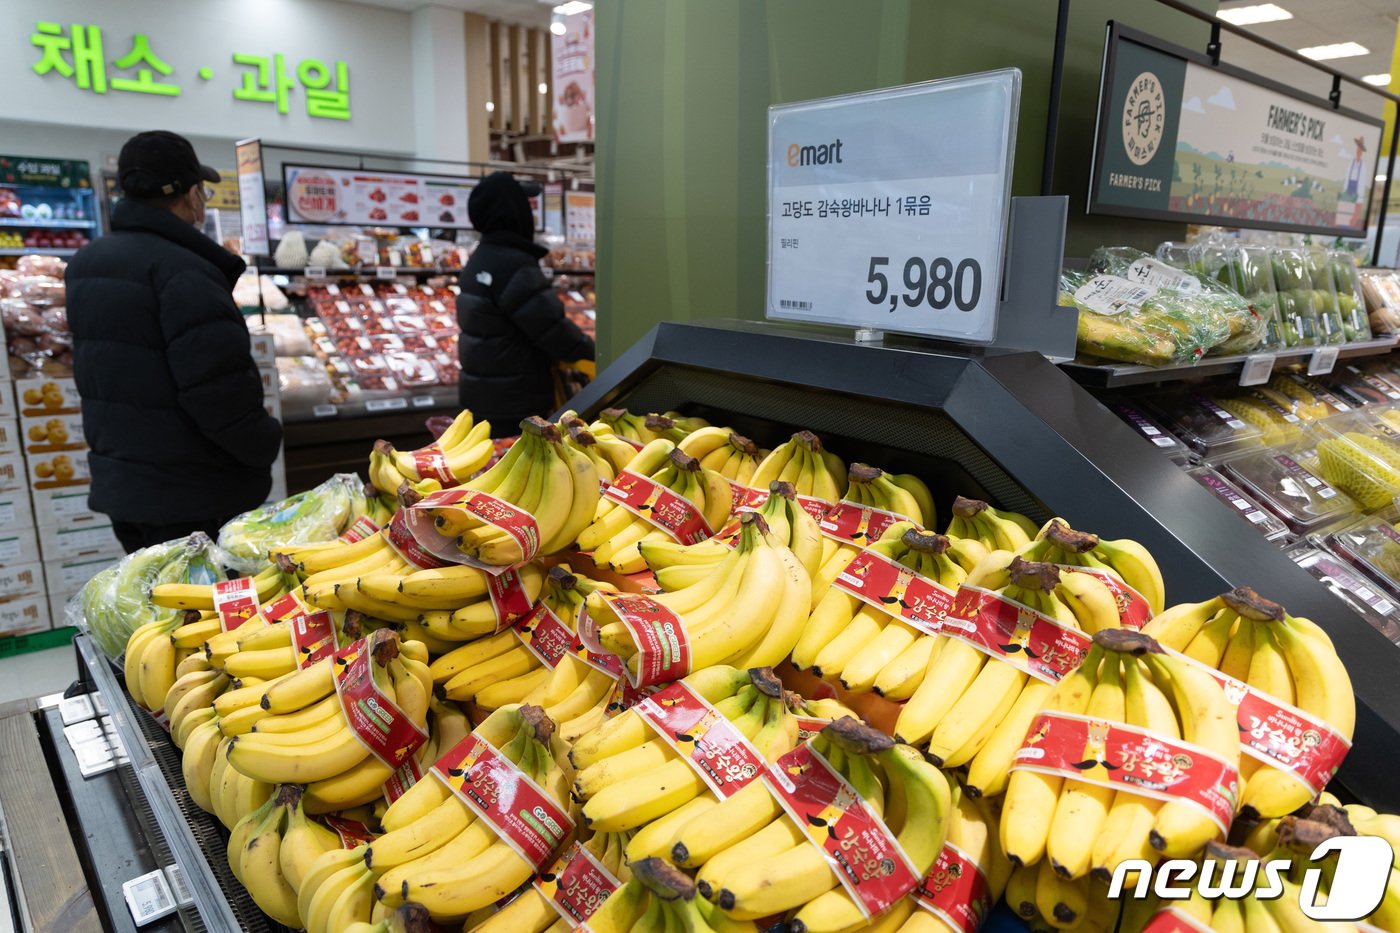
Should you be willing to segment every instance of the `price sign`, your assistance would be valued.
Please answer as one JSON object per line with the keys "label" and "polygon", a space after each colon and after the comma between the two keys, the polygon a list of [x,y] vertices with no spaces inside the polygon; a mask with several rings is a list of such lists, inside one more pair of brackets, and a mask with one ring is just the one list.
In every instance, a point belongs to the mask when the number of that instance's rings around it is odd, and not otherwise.
{"label": "price sign", "polygon": [[1240,386],[1252,386],[1267,383],[1271,375],[1276,358],[1271,354],[1255,354],[1246,357],[1243,364],[1239,381]]}
{"label": "price sign", "polygon": [[1021,77],[1018,69],[1007,70],[775,107],[769,110],[769,262],[767,316],[943,337],[985,344],[995,339]]}
{"label": "price sign", "polygon": [[376,278],[380,280],[393,280],[396,276],[396,269],[392,266],[380,266],[376,268]]}
{"label": "price sign", "polygon": [[313,406],[313,416],[318,418],[333,417],[337,414],[338,410],[336,406],[332,404],[322,404]]}
{"label": "price sign", "polygon": [[1323,346],[1314,351],[1309,359],[1307,375],[1326,375],[1332,373],[1339,356],[1339,348],[1335,346]]}
{"label": "price sign", "polygon": [[304,272],[305,278],[309,280],[324,280],[326,277],[326,270],[324,266],[306,266]]}
{"label": "price sign", "polygon": [[408,400],[402,397],[395,397],[391,398],[366,400],[365,404],[365,408],[367,412],[378,412],[407,409],[408,405]]}
{"label": "price sign", "polygon": [[411,401],[414,408],[430,408],[434,406],[436,400],[431,396],[413,396]]}

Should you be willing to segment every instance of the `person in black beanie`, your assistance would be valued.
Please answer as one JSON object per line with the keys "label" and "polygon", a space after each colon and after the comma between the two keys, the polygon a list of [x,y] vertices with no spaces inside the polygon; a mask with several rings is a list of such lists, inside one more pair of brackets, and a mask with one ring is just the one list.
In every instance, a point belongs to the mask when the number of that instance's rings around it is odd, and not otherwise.
{"label": "person in black beanie", "polygon": [[200,163],[190,141],[169,131],[139,133],[124,144],[118,159],[118,175],[124,198],[111,212],[111,232],[81,249],[66,269],[67,308],[74,346],[74,377],[80,396],[92,478],[89,507],[112,518],[114,532],[128,552],[202,530],[214,537],[224,521],[263,502],[271,487],[271,467],[281,447],[282,427],[264,410],[262,385],[251,355],[249,332],[231,293],[246,263],[200,232],[209,195],[203,183],[220,181],[218,172]]}
{"label": "person in black beanie", "polygon": [[493,438],[518,435],[520,422],[531,415],[549,416],[555,407],[552,361],[592,360],[595,353],[594,342],[570,321],[538,262],[548,251],[533,241],[534,216],[528,199],[541,191],[537,182],[520,182],[507,172],[496,172],[483,179],[469,195],[468,216],[483,238],[460,275],[457,312],[461,328],[460,351],[462,370],[459,386],[460,403],[478,418],[491,421]]}

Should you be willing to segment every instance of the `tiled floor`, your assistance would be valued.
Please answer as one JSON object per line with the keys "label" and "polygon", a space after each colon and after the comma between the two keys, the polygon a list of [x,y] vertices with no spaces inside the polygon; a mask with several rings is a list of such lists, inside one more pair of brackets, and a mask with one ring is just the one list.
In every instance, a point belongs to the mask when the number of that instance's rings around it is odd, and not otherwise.
{"label": "tiled floor", "polygon": [[70,644],[37,652],[0,659],[0,703],[63,691],[77,676],[75,650]]}

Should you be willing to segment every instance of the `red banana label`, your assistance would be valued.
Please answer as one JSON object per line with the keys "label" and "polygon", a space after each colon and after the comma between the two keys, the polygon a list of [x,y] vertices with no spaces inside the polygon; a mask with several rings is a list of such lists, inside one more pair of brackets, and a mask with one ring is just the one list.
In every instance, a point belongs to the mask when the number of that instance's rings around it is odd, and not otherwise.
{"label": "red banana label", "polygon": [[566,654],[574,653],[575,635],[542,601],[526,615],[516,620],[513,630],[524,646],[546,667],[554,669]]}
{"label": "red banana label", "polygon": [[942,632],[945,619],[954,604],[955,592],[882,555],[869,550],[862,550],[834,581],[833,585],[871,606],[906,622],[918,631],[932,635]]}
{"label": "red banana label", "polygon": [[1324,721],[1186,656],[1172,652],[1178,658],[1208,672],[1222,687],[1227,698],[1236,707],[1242,752],[1271,767],[1288,772],[1308,787],[1312,796],[1316,797],[1335,774],[1353,744]]}
{"label": "red banana label", "polygon": [[219,581],[212,585],[214,610],[219,619],[221,631],[230,632],[237,629],[259,612],[259,602],[254,581],[249,576],[232,580]]}
{"label": "red banana label", "polygon": [[612,608],[637,645],[637,671],[635,675],[628,669],[624,669],[629,683],[635,688],[664,684],[681,679],[691,672],[691,648],[689,638],[682,619],[668,608],[642,594],[599,593]]}
{"label": "red banana label", "polygon": [[339,648],[332,618],[329,612],[323,610],[312,613],[303,613],[291,617],[288,621],[297,665],[299,669],[309,666],[335,653]]}
{"label": "red banana label", "polygon": [[517,571],[511,568],[498,575],[488,575],[486,579],[488,594],[497,618],[496,632],[498,633],[512,627],[521,619],[529,615],[532,608],[531,601],[523,586]]}
{"label": "red banana label", "polygon": [[961,639],[991,657],[1006,662],[1047,683],[1057,683],[1081,664],[1091,645],[1090,637],[1081,631],[1070,629],[1043,614],[994,592],[964,585],[960,588],[944,621],[943,633]]}
{"label": "red banana label", "polygon": [[877,541],[891,525],[901,522],[912,522],[917,529],[918,523],[906,516],[853,502],[842,500],[829,510],[818,521],[823,534],[840,542],[865,547]]}
{"label": "red banana label", "polygon": [[1142,933],[1214,933],[1210,926],[1202,924],[1183,912],[1175,908],[1168,908],[1153,915],[1143,928]]}
{"label": "red banana label", "polygon": [[942,920],[949,928],[967,933],[976,933],[995,905],[989,881],[972,857],[954,844],[947,842],[928,873],[913,894],[918,908],[930,912]]}
{"label": "red banana label", "polygon": [[1114,722],[1067,713],[1041,712],[1032,723],[1020,751],[1016,754],[1011,770],[1028,770],[1070,778],[1159,800],[1185,802],[1210,817],[1222,834],[1228,832],[1239,796],[1239,773],[1236,767],[1202,747],[1178,740],[1170,740],[1141,729]]}
{"label": "red banana label", "polygon": [[603,650],[599,641],[599,629],[597,623],[593,620],[585,606],[579,610],[576,623],[578,640],[574,650],[575,655],[597,669],[609,674],[619,681],[625,681],[624,672],[625,666],[617,656]]}
{"label": "red banana label", "polygon": [[633,708],[644,699],[660,691],[660,685],[634,687],[626,677],[620,677],[609,695],[605,708],[605,714],[609,719]]}
{"label": "red banana label", "polygon": [[342,847],[346,849],[353,849],[359,846],[371,844],[377,836],[363,823],[333,814],[327,814],[318,818],[340,837]]}
{"label": "red banana label", "polygon": [[294,617],[306,613],[306,609],[293,594],[289,593],[278,598],[268,605],[262,612],[264,620],[270,624]]}
{"label": "red banana label", "polygon": [[762,774],[765,769],[764,759],[738,729],[703,698],[697,695],[681,682],[677,682],[643,699],[632,707],[647,723],[696,773],[707,786],[722,800],[732,796]]}
{"label": "red banana label", "polygon": [[452,540],[440,535],[427,515],[402,507],[394,514],[385,530],[386,538],[392,549],[409,564],[418,569],[435,569],[449,566],[454,562],[439,557],[419,540],[426,539],[440,547],[451,547]]}
{"label": "red banana label", "polygon": [[411,757],[392,773],[383,786],[383,795],[390,805],[402,796],[423,777],[423,773],[416,757]]}
{"label": "red banana label", "polygon": [[381,629],[334,653],[335,686],[342,711],[352,731],[377,759],[392,769],[397,769],[427,741],[428,735],[381,691],[372,674],[372,651],[381,640],[395,637],[390,631]]}
{"label": "red banana label", "polygon": [[769,789],[812,844],[821,851],[853,901],[866,917],[874,917],[916,888],[920,878],[897,840],[845,778],[808,744],[802,744],[770,765],[764,777]]}
{"label": "red banana label", "polygon": [[745,486],[730,480],[732,500],[731,513],[736,515],[743,511],[753,511],[760,507],[768,498],[768,492]]}
{"label": "red banana label", "polygon": [[607,488],[604,495],[682,544],[694,544],[712,537],[713,532],[698,509],[689,500],[649,478],[623,469]]}
{"label": "red banana label", "polygon": [[451,470],[445,453],[439,445],[435,443],[412,452],[415,470],[421,480],[436,480],[445,488],[458,486],[460,481]]}
{"label": "red banana label", "polygon": [[567,923],[577,925],[591,917],[601,905],[622,884],[582,844],[574,842],[548,871],[538,876],[532,883],[533,887]]}
{"label": "red banana label", "polygon": [[573,830],[574,825],[567,813],[533,780],[488,742],[476,735],[469,735],[437,760],[432,769],[433,774],[494,829],[497,835],[539,872],[550,866],[558,849]]}
{"label": "red banana label", "polygon": [[1098,568],[1064,565],[1057,565],[1062,572],[1084,573],[1096,577],[1106,586],[1117,604],[1121,627],[1141,630],[1153,616],[1148,600],[1113,573]]}
{"label": "red banana label", "polygon": [[517,543],[522,555],[516,565],[528,562],[537,555],[542,542],[538,525],[533,515],[514,504],[484,492],[459,487],[431,493],[400,513],[408,512],[415,516],[408,526],[417,544],[445,562],[474,566],[494,575],[504,572],[507,568],[485,563],[461,550],[457,538],[442,534],[425,511],[430,509],[459,511],[471,516],[491,528],[504,532]]}
{"label": "red banana label", "polygon": [[369,516],[360,516],[339,536],[339,540],[346,543],[355,543],[369,537],[380,530],[379,526]]}

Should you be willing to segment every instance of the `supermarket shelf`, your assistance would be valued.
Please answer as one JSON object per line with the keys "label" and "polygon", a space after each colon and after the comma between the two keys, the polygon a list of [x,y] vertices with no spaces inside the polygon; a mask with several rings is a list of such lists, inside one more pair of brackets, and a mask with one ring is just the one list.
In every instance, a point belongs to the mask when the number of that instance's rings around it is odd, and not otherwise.
{"label": "supermarket shelf", "polygon": [[77,248],[22,247],[5,247],[0,249],[0,256],[43,255],[65,257],[72,256],[77,252]]}
{"label": "supermarket shelf", "polygon": [[[1092,365],[1075,362],[1061,364],[1061,368],[1072,378],[1083,386],[1094,388],[1112,388],[1133,385],[1170,382],[1238,374],[1249,355],[1208,357],[1197,363],[1155,367],[1142,365],[1116,364]],[[1398,336],[1393,335],[1366,341],[1343,345],[1338,348],[1338,360],[1383,355],[1395,347]],[[1275,357],[1276,365],[1305,362],[1320,348],[1314,347],[1300,347],[1290,349],[1262,352]]]}
{"label": "supermarket shelf", "polygon": [[[367,281],[378,280],[377,270],[373,267],[368,268],[344,269],[326,268],[325,273],[326,279],[344,279],[351,278]],[[457,275],[461,269],[420,268],[414,267],[394,267],[395,277],[402,275],[409,275],[426,278],[443,275]],[[292,277],[304,277],[306,273],[305,268],[260,267],[256,271],[262,275],[282,275]]]}
{"label": "supermarket shelf", "polygon": [[16,227],[40,229],[92,229],[96,227],[95,221],[85,220],[44,220],[17,218],[0,218],[0,227]]}
{"label": "supermarket shelf", "polygon": [[554,277],[574,275],[592,276],[596,274],[596,269],[585,269],[563,268],[545,267],[547,273]]}

